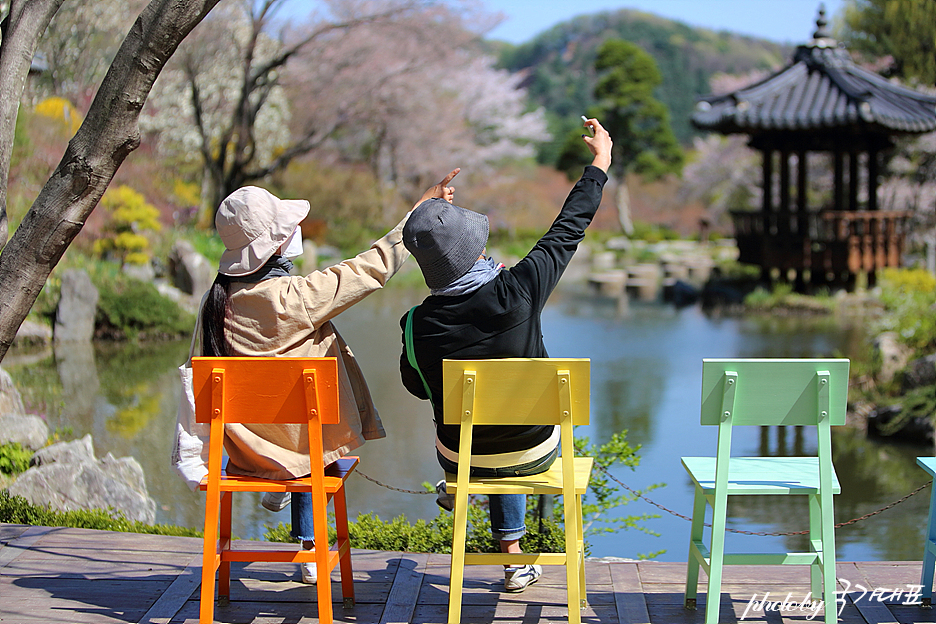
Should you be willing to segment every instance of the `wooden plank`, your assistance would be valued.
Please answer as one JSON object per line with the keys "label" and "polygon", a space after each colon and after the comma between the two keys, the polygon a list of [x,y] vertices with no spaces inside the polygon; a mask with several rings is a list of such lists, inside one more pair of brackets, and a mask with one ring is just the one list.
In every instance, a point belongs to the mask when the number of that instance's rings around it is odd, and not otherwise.
{"label": "wooden plank", "polygon": [[[461,624],[490,624],[494,622],[506,624],[548,624],[568,623],[568,611],[565,605],[547,605],[519,602],[514,604],[498,604],[495,609],[477,605],[466,605],[462,607]],[[609,605],[598,607],[589,607],[581,611],[582,624],[627,624],[618,620],[614,606]],[[434,624],[447,621],[447,608],[441,605],[425,605],[419,604],[414,612],[411,624]]]}
{"label": "wooden plank", "polygon": [[168,585],[162,582],[97,580],[92,582],[78,578],[59,578],[50,575],[40,578],[13,578],[9,576],[0,577],[0,621],[13,623],[18,622],[61,622],[71,624],[101,624],[113,622],[137,622],[149,605],[156,601]]}
{"label": "wooden plank", "polygon": [[890,609],[900,624],[919,624],[936,622],[936,609],[925,609],[918,606],[895,606]]}
{"label": "wooden plank", "polygon": [[[891,612],[887,605],[883,602],[873,593],[875,589],[883,589],[879,586],[875,587],[875,583],[867,577],[863,568],[855,564],[836,565],[839,578],[848,582],[848,590],[847,594],[850,603],[856,607],[864,620],[869,624],[897,624],[898,620]],[[845,589],[840,582],[840,588]],[[894,589],[893,585],[887,589]]]}
{"label": "wooden plank", "polygon": [[199,588],[201,573],[201,554],[191,558],[185,568],[141,618],[140,624],[167,624],[181,610],[192,595]]}
{"label": "wooden plank", "polygon": [[0,524],[0,549],[9,542],[18,537],[26,530],[29,528],[29,525],[5,524]]}
{"label": "wooden plank", "polygon": [[[282,624],[286,621],[290,624],[318,624],[318,608],[316,602],[292,603],[279,603],[271,601],[262,602],[232,602],[228,607],[215,607],[215,618],[216,622],[229,622],[241,624]],[[381,616],[383,605],[375,604],[362,605],[358,604],[350,610],[335,606],[333,610],[334,622],[344,624],[363,624],[377,622]],[[197,600],[192,600],[172,619],[171,624],[199,624],[199,604]]]}
{"label": "wooden plank", "polygon": [[0,568],[7,566],[25,553],[41,539],[54,530],[55,528],[34,526],[30,526],[17,537],[8,542],[4,547],[0,548]]}
{"label": "wooden plank", "polygon": [[410,623],[412,618],[429,558],[428,554],[418,554],[408,553],[399,557],[399,565],[380,622],[382,624]]}
{"label": "wooden plank", "polygon": [[644,596],[637,563],[615,563],[609,564],[612,581],[613,593],[619,622],[626,622],[630,624],[650,624],[650,617]]}

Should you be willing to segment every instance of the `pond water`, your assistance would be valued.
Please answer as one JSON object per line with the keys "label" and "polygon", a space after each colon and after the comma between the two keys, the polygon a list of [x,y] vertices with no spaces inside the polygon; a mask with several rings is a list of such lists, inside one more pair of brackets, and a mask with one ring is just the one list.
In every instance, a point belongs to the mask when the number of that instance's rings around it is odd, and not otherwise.
{"label": "pond water", "polygon": [[[602,443],[614,432],[626,429],[630,443],[642,445],[637,468],[614,467],[613,476],[638,491],[659,484],[646,496],[667,509],[685,515],[691,514],[692,488],[679,459],[683,455],[714,454],[717,430],[699,425],[701,359],[707,357],[853,357],[862,347],[863,334],[857,325],[838,318],[711,317],[694,307],[680,309],[659,305],[621,305],[570,285],[556,291],[545,311],[543,329],[550,356],[591,358],[591,424],[576,433]],[[54,356],[8,356],[3,366],[14,378],[31,411],[44,414],[51,428],[63,430],[66,438],[92,434],[97,455],[134,456],[144,468],[150,495],[157,501],[157,522],[200,528],[203,522],[203,494],[190,492],[168,465],[179,393],[177,366],[187,357],[188,340],[154,345],[100,345],[59,349]],[[435,458],[429,405],[410,396],[399,383],[400,315],[423,298],[425,291],[390,287],[344,313],[336,323],[358,356],[389,436],[360,448],[361,472],[392,487],[415,491],[442,477]],[[930,447],[902,445],[867,439],[863,433],[842,427],[833,432],[833,455],[843,492],[835,501],[836,521],[851,520],[892,502],[928,480],[913,458],[934,452]],[[837,530],[837,549],[840,560],[920,560],[928,501],[927,490],[897,507]],[[632,557],[661,551],[659,561],[686,561],[690,523],[641,499],[612,511],[609,516],[658,515],[639,524],[655,535],[633,529],[589,537],[592,556]],[[433,496],[394,491],[362,478],[352,478],[348,485],[350,515],[372,511],[386,520],[403,514],[412,521],[433,518],[438,511]],[[730,529],[760,532],[788,532],[806,529],[805,501],[751,496],[749,501],[730,505]],[[815,451],[815,439],[793,429],[744,427],[735,431],[734,455],[781,455]],[[235,497],[235,535],[244,538],[262,538],[265,525],[290,522],[288,509],[275,515],[259,507],[259,494]],[[731,533],[728,548],[763,550],[805,550],[803,536],[752,537]]]}

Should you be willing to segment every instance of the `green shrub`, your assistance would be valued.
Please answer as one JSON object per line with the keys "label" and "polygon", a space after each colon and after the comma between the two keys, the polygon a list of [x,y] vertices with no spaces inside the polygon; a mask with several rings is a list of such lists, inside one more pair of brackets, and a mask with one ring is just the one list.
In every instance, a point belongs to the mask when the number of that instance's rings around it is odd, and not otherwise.
{"label": "green shrub", "polygon": [[936,278],[923,269],[885,269],[882,273],[880,282],[881,286],[880,298],[884,306],[884,314],[870,327],[874,333],[889,331],[895,332],[902,343],[921,355],[925,355],[936,350],[936,298],[933,293],[936,289]]}
{"label": "green shrub", "polygon": [[[437,516],[428,522],[421,519],[411,524],[403,515],[387,521],[372,513],[359,514],[356,519],[349,521],[349,535],[352,548],[371,550],[451,554],[454,514],[440,510]],[[469,511],[469,529],[466,540],[466,552],[499,552],[499,543],[491,537],[487,508],[487,496],[473,496]],[[561,552],[564,548],[564,535],[561,528],[554,521],[545,521],[543,534],[538,531],[538,523],[528,523],[528,532],[521,540],[521,547],[528,552]],[[298,541],[290,536],[290,527],[280,523],[276,527],[266,526],[265,539],[276,542],[294,543]],[[336,535],[334,528],[329,525],[329,541],[334,542]],[[535,501],[535,497],[528,497],[528,502]]]}
{"label": "green shrub", "polygon": [[793,286],[788,283],[775,283],[769,292],[762,287],[758,287],[752,292],[745,296],[744,303],[750,309],[760,311],[773,311],[779,309],[808,314],[829,314],[834,310],[835,302],[827,293],[810,296],[793,292]]}
{"label": "green shrub", "polygon": [[96,322],[98,333],[111,338],[120,338],[127,337],[133,339],[140,337],[150,338],[183,336],[191,332],[194,321],[188,313],[183,312],[176,303],[161,295],[153,284],[134,279],[118,274],[114,279],[97,284],[100,292]]}
{"label": "green shrub", "polygon": [[25,498],[18,496],[11,496],[7,490],[0,490],[0,523],[40,526],[77,528],[172,536],[203,537],[202,532],[194,529],[161,524],[149,525],[142,522],[129,520],[120,512],[112,509],[108,510],[95,509],[91,510],[56,511],[47,507],[30,504]]}
{"label": "green shrub", "polygon": [[11,475],[23,472],[28,469],[30,460],[34,454],[32,450],[23,447],[16,442],[0,445],[0,473]]}

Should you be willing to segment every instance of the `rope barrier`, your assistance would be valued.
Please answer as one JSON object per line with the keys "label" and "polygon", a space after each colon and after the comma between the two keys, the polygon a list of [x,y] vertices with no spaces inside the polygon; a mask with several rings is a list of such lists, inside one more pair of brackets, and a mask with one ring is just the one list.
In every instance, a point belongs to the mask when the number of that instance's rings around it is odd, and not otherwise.
{"label": "rope barrier", "polygon": [[[594,466],[600,470],[610,479],[637,497],[669,514],[687,521],[692,521],[690,517],[670,509],[644,496],[641,492],[630,487],[612,475],[607,469],[595,463]],[[862,521],[877,515],[898,505],[920,492],[932,483],[927,482],[912,491],[899,499],[883,507],[856,518],[835,524],[836,529]],[[435,495],[435,492],[410,490],[396,487],[383,483],[365,474],[359,470],[355,470],[357,474],[381,487],[398,492],[419,495]],[[808,535],[811,531],[773,532],[761,532],[727,528],[727,532],[750,535],[765,536],[779,536]],[[704,526],[711,527],[711,523],[705,523]]]}
{"label": "rope barrier", "polygon": [[410,490],[396,487],[385,484],[365,474],[359,470],[355,470],[355,474],[359,475],[367,480],[387,489],[403,493],[419,495],[436,495],[436,492]]}
{"label": "rope barrier", "polygon": [[[900,504],[929,486],[930,481],[920,486],[901,498],[879,509],[853,519],[835,524],[836,529],[870,518]],[[638,491],[631,488],[612,475],[607,469],[599,465],[593,465],[603,472],[607,477],[639,498],[660,509],[670,514],[691,522],[691,517],[676,512],[644,496]],[[750,535],[765,536],[777,536],[808,535],[811,531],[773,532],[760,532],[726,528],[727,532]],[[711,523],[705,523],[704,526],[711,527]]]}

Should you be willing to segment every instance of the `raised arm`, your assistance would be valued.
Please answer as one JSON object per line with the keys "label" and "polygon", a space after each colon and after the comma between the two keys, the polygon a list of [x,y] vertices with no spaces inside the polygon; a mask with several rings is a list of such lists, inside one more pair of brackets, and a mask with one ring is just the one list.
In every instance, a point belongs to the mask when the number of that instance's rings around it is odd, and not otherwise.
{"label": "raised arm", "polygon": [[[383,287],[410,255],[402,243],[402,229],[408,218],[408,213],[392,230],[372,245],[370,249],[342,262],[322,270],[312,272],[304,278],[300,286],[310,319],[316,325],[333,318],[371,293]],[[426,190],[417,204],[429,198],[442,198],[452,202],[455,188],[448,185],[461,169],[454,169],[438,183]]]}
{"label": "raised arm", "polygon": [[528,292],[535,306],[541,309],[554,288],[576,250],[601,201],[603,188],[607,180],[607,170],[610,166],[612,142],[610,135],[595,118],[586,120],[584,124],[593,130],[594,136],[583,135],[583,141],[594,157],[591,166],[586,167],[582,177],[571,190],[559,214],[548,231],[519,263],[509,271],[510,276],[517,280],[517,284]]}

